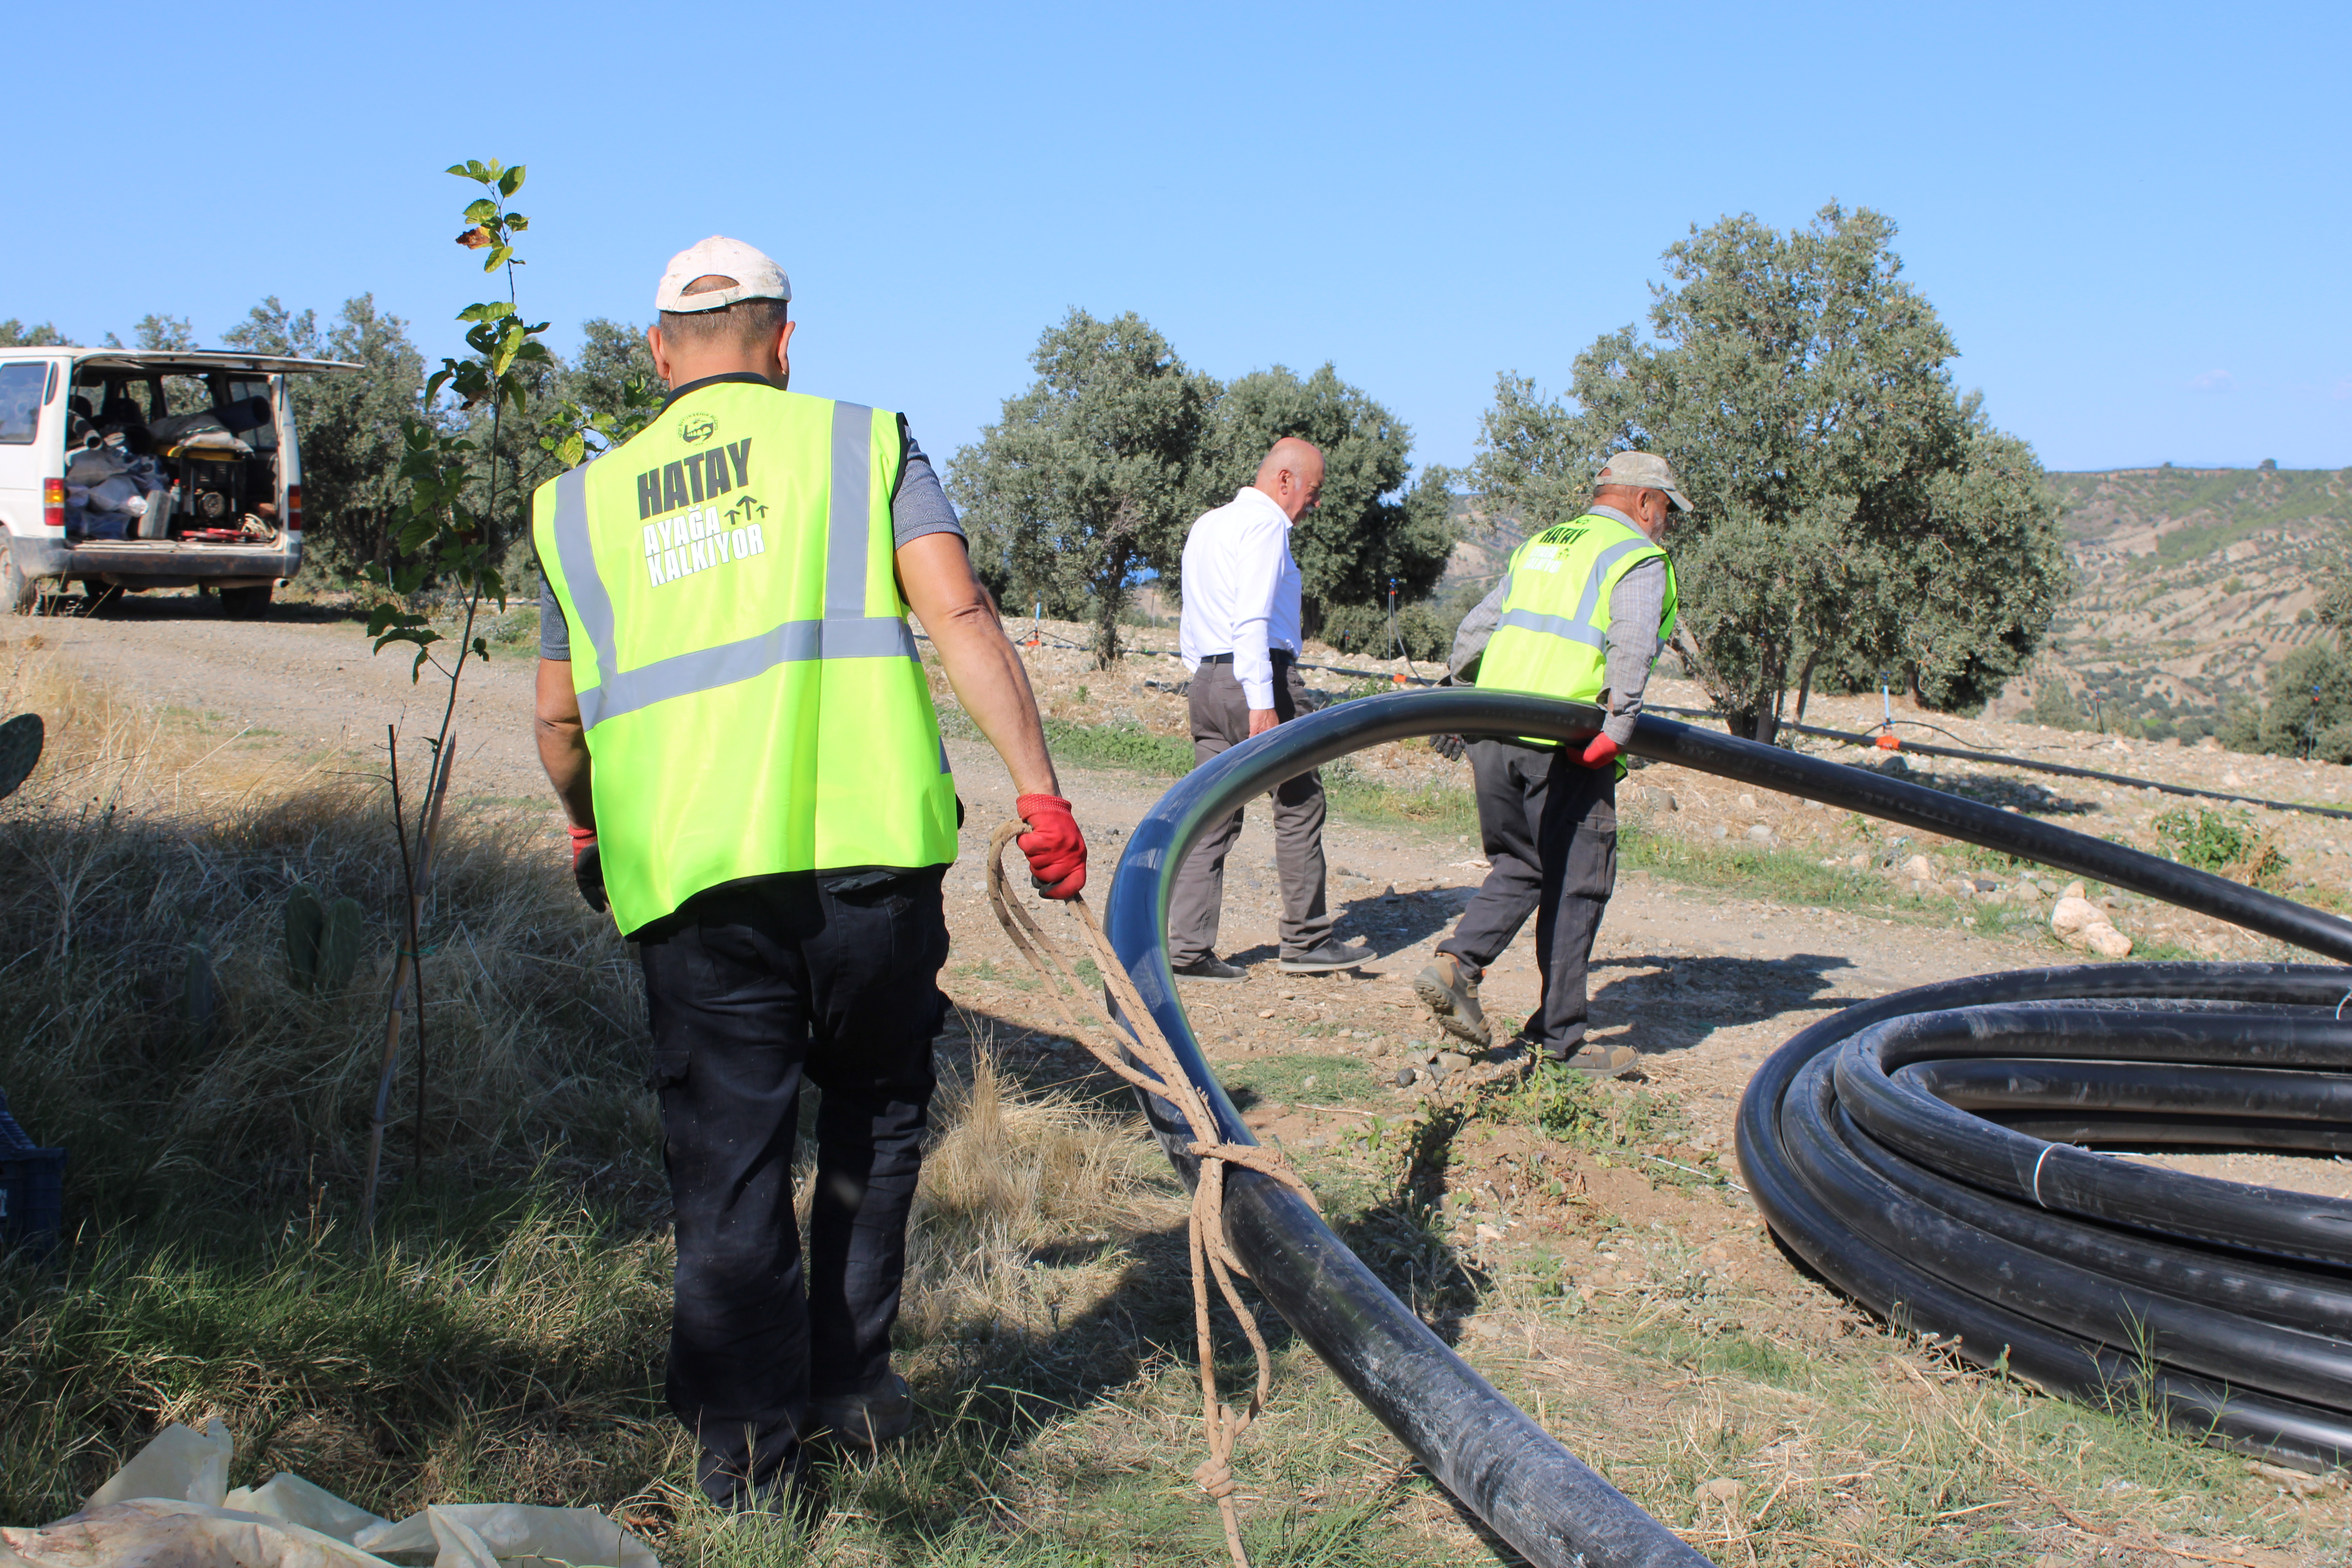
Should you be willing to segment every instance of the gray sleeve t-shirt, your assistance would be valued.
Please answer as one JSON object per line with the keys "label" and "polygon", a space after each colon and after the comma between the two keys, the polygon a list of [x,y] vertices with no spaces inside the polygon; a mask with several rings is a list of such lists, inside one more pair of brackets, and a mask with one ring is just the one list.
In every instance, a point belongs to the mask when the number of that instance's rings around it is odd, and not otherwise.
{"label": "gray sleeve t-shirt", "polygon": [[[916,442],[902,414],[898,421],[905,456],[898,481],[890,501],[895,548],[902,548],[914,540],[933,533],[950,532],[963,538],[964,531],[932,466]],[[542,574],[541,602],[541,630],[540,654],[542,658],[567,661],[571,658],[570,631],[551,584]]]}

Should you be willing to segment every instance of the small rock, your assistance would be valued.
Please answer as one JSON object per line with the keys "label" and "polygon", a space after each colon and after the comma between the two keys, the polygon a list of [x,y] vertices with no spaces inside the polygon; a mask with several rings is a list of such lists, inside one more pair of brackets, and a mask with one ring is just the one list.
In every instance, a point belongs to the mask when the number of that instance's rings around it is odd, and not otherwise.
{"label": "small rock", "polygon": [[2225,749],[2216,735],[2208,734],[2200,738],[2196,744],[2196,749],[2204,752],[2220,752]]}
{"label": "small rock", "polygon": [[1729,836],[1729,830],[1727,826],[1718,824],[1714,829],[1714,837],[1718,840],[1727,839]]}
{"label": "small rock", "polygon": [[[1490,1224],[1480,1222],[1475,1228],[1475,1238],[1482,1243],[1500,1241],[1503,1237],[1501,1231]],[[1482,1338],[1495,1338],[1500,1331],[1495,1325],[1482,1321],[1476,1326]]]}
{"label": "small rock", "polygon": [[2084,884],[2080,879],[2067,884],[2061,893],[2061,899],[2084,900],[2086,891]]}
{"label": "small rock", "polygon": [[1742,810],[1752,813],[1758,809],[1758,802],[1752,794],[1743,793],[1737,797],[1737,803]]}
{"label": "small rock", "polygon": [[1441,1076],[1462,1070],[1470,1065],[1469,1058],[1453,1051],[1441,1051],[1436,1056],[1434,1064]]}
{"label": "small rock", "polygon": [[1417,1075],[1417,1068],[1409,1066],[1398,1069],[1394,1076],[1394,1084],[1400,1088],[1410,1087],[1414,1081]]}
{"label": "small rock", "polygon": [[2062,935],[2083,931],[2094,925],[2108,923],[2096,907],[2080,896],[2069,895],[2059,900],[2052,910],[2051,922],[2053,931]]}
{"label": "small rock", "polygon": [[2014,890],[2016,898],[2021,901],[2030,903],[2038,902],[2046,896],[2043,890],[2031,880],[2020,880]]}
{"label": "small rock", "polygon": [[2234,788],[2243,786],[2243,779],[2234,770],[2224,773],[2222,783],[2227,786]]}
{"label": "small rock", "polygon": [[1258,1012],[1257,1016],[1261,1019],[1272,1019],[1276,1016],[1273,1009],[1265,1009]]}
{"label": "small rock", "polygon": [[1746,836],[1749,840],[1760,844],[1769,844],[1772,840],[1773,836],[1771,828],[1767,824],[1758,823],[1748,827]]}
{"label": "small rock", "polygon": [[1317,1087],[1318,1080],[1318,1075],[1309,1074],[1303,1078],[1301,1085],[1303,1090],[1312,1090]]}
{"label": "small rock", "polygon": [[1701,1483],[1695,1490],[1695,1495],[1702,1500],[1712,1501],[1727,1506],[1736,1503],[1743,1489],[1740,1481],[1728,1478],[1715,1478]]}
{"label": "small rock", "polygon": [[2087,946],[2102,956],[2113,959],[2127,957],[2133,952],[2133,944],[2130,939],[2112,925],[2102,923],[2089,928],[2083,933]]}
{"label": "small rock", "polygon": [[1935,874],[1930,862],[1925,854],[1915,854],[1903,862],[1902,875],[1916,881],[1931,880]]}
{"label": "small rock", "polygon": [[1666,812],[1678,812],[1678,805],[1675,797],[1670,791],[1659,790],[1652,790],[1651,794]]}
{"label": "small rock", "polygon": [[1852,868],[1858,870],[1867,869],[1870,864],[1870,857],[1865,853],[1859,852],[1849,857],[1846,864]]}

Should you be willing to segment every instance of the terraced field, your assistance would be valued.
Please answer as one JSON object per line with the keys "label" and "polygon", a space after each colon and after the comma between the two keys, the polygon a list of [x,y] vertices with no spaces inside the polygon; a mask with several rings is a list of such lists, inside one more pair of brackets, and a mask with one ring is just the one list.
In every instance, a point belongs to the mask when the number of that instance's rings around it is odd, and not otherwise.
{"label": "terraced field", "polygon": [[2063,525],[2080,585],[2055,622],[2049,653],[2002,693],[1994,715],[2022,718],[2039,703],[2045,717],[2075,708],[2085,717],[2165,720],[2187,736],[2209,731],[2233,700],[2260,691],[2269,667],[2295,648],[2334,634],[2317,621],[2315,575],[2352,519],[2352,471],[2162,468],[2051,475],[2067,507]]}

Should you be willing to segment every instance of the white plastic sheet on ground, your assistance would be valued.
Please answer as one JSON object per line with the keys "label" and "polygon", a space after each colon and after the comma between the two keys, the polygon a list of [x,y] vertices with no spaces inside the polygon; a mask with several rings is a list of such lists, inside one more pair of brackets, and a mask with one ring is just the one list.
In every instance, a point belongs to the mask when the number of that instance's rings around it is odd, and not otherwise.
{"label": "white plastic sheet on ground", "polygon": [[659,1568],[649,1548],[595,1510],[508,1504],[436,1505],[398,1522],[387,1521],[292,1474],[280,1472],[260,1488],[226,1489],[234,1445],[224,1423],[214,1418],[202,1432],[174,1422],[89,1497],[81,1511],[46,1527],[0,1529],[0,1568],[401,1568],[426,1563],[446,1568]]}

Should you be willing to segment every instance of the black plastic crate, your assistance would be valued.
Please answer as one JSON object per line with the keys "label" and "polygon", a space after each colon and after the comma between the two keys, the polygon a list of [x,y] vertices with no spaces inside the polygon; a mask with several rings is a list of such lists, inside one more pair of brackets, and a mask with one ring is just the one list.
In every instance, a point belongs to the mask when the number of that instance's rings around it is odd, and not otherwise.
{"label": "black plastic crate", "polygon": [[34,1144],[9,1113],[5,1091],[0,1091],[0,1249],[21,1248],[44,1257],[55,1246],[60,1224],[63,1172],[68,1152],[64,1148],[44,1149]]}

